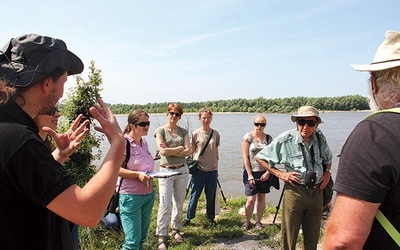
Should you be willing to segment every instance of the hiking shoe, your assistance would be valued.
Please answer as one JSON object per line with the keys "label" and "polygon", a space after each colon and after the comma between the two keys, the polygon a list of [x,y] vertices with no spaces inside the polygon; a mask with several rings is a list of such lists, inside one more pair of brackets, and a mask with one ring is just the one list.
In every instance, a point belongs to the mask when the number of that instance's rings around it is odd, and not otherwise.
{"label": "hiking shoe", "polygon": [[182,224],[183,227],[188,226],[190,224],[190,220],[185,219],[183,223]]}

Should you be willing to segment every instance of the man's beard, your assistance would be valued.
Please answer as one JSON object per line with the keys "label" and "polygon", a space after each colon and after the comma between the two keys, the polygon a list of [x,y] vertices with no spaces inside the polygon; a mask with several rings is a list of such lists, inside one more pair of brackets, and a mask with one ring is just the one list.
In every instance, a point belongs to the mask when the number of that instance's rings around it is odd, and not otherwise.
{"label": "man's beard", "polygon": [[38,115],[51,115],[56,104],[57,104],[58,100],[58,99],[55,95],[55,91],[51,92],[49,97],[48,97],[44,103],[43,107],[42,108],[39,112]]}
{"label": "man's beard", "polygon": [[369,104],[371,111],[375,112],[381,110],[381,109],[377,102],[376,101],[374,96],[372,92],[372,88],[370,87],[368,92],[369,100],[370,98]]}

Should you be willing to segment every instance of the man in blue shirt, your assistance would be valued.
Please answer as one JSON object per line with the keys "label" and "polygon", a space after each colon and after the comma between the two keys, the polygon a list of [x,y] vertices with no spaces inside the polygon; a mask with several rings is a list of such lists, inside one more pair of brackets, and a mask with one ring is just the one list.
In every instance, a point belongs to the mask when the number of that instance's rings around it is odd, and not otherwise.
{"label": "man in blue shirt", "polygon": [[[284,193],[282,207],[282,249],[295,249],[300,227],[301,225],[303,232],[305,249],[316,249],[318,244],[323,206],[323,190],[327,185],[329,181],[331,173],[332,154],[327,144],[326,138],[318,128],[318,125],[322,122],[317,109],[311,106],[303,106],[299,108],[297,115],[292,115],[291,120],[296,123],[296,129],[291,130],[284,132],[276,138],[266,147],[256,155],[256,160],[271,173],[285,182]],[[284,164],[286,172],[281,171],[274,166],[277,164]]]}

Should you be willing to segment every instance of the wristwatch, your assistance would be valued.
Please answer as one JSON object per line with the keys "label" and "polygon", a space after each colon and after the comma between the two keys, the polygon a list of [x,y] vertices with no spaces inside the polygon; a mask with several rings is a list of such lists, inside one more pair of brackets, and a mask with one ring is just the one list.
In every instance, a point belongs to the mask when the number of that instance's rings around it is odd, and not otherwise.
{"label": "wristwatch", "polygon": [[325,172],[330,172],[328,173],[332,174],[332,170],[330,169],[326,169]]}

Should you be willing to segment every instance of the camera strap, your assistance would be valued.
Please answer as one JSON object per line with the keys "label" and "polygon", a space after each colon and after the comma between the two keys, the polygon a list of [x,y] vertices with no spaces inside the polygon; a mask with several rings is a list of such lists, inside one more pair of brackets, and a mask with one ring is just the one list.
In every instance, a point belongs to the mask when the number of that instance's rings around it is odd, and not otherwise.
{"label": "camera strap", "polygon": [[[301,148],[304,160],[306,162],[305,166],[306,164],[306,170],[309,171],[308,164],[309,166],[308,162],[307,157],[305,150],[305,145],[301,143]],[[314,171],[314,167],[315,161],[314,156],[315,156],[313,148],[313,146],[311,146],[310,151],[311,160],[312,168],[311,170]]]}

